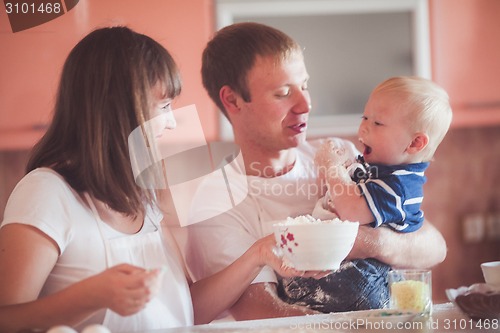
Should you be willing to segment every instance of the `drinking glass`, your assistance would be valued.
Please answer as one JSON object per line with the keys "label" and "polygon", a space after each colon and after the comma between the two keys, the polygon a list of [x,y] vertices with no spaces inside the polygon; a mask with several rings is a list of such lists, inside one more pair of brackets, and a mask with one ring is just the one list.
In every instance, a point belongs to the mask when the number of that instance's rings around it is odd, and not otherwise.
{"label": "drinking glass", "polygon": [[391,270],[388,275],[388,281],[390,293],[390,307],[393,309],[397,309],[403,311],[408,311],[420,313],[423,317],[429,317],[432,313],[432,275],[430,270]]}

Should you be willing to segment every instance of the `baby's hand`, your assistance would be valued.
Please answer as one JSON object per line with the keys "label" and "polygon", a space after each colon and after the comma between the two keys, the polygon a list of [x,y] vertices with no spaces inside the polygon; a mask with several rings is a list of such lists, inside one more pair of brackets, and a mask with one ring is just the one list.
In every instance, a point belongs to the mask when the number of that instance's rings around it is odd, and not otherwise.
{"label": "baby's hand", "polygon": [[326,140],[320,147],[316,153],[314,161],[316,165],[319,169],[327,170],[332,167],[337,166],[344,166],[348,161],[348,154],[346,154],[345,149],[336,146],[332,140]]}
{"label": "baby's hand", "polygon": [[337,183],[347,184],[351,183],[351,179],[347,171],[346,167],[352,163],[349,159],[347,154],[344,148],[337,147],[332,140],[327,140],[318,150],[315,156],[315,161],[318,171],[319,178],[322,183],[325,180],[330,187]]}

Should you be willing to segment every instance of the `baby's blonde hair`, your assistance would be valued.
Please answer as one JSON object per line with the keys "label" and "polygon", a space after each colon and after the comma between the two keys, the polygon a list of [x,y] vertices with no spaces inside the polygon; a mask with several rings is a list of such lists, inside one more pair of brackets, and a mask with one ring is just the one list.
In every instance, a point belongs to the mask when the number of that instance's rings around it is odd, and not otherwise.
{"label": "baby's blonde hair", "polygon": [[416,133],[421,132],[427,134],[429,138],[429,142],[427,146],[423,151],[423,160],[428,161],[432,158],[437,148],[446,134],[450,126],[452,118],[452,110],[449,101],[449,97],[446,91],[433,81],[419,77],[413,76],[400,76],[390,78],[382,82],[374,89],[373,93],[397,93],[402,99],[407,101],[401,109],[405,110],[408,117],[410,129]]}

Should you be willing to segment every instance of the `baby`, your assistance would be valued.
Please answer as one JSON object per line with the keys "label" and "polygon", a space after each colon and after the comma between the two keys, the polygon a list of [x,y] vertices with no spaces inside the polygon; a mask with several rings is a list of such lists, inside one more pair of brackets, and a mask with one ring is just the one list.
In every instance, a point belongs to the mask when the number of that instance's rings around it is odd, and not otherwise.
{"label": "baby", "polygon": [[343,220],[357,221],[361,224],[370,224],[375,227],[385,224],[400,232],[411,232],[421,227],[424,217],[420,208],[423,197],[423,185],[426,180],[424,173],[436,150],[449,128],[452,116],[448,95],[445,90],[431,81],[423,78],[402,76],[388,79],[377,86],[371,94],[367,103],[358,132],[359,140],[364,146],[364,153],[355,161],[342,149],[335,147],[332,141],[325,142],[316,153],[315,162],[318,168],[319,178],[326,185],[327,193],[319,200],[313,213],[316,218],[331,218],[333,213]]}

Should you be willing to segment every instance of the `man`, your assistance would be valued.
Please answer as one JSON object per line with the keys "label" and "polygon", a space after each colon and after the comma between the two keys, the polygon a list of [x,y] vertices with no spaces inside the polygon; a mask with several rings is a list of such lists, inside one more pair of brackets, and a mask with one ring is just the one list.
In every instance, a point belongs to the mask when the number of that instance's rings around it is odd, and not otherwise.
{"label": "man", "polygon": [[[186,260],[196,280],[209,275],[230,264],[258,239],[270,233],[273,221],[311,213],[319,194],[313,160],[319,142],[306,142],[306,131],[311,102],[307,85],[309,79],[300,46],[282,31],[256,23],[240,23],[221,29],[208,44],[203,54],[202,74],[204,85],[210,96],[232,124],[235,142],[241,149],[248,181],[248,196],[232,210],[215,212],[216,208],[195,197],[193,216],[197,222],[201,216],[210,216],[206,220],[189,227]],[[385,276],[390,267],[430,267],[442,261],[446,253],[446,246],[441,234],[427,221],[419,231],[408,234],[399,234],[386,228],[361,227],[354,247],[340,270],[320,280],[308,279],[281,280],[266,266],[230,311],[235,319],[240,320],[297,315],[309,313],[356,310],[380,307],[387,299]],[[338,139],[332,139],[351,155],[358,153],[352,143]],[[213,195],[223,195],[221,188],[213,187]]]}

